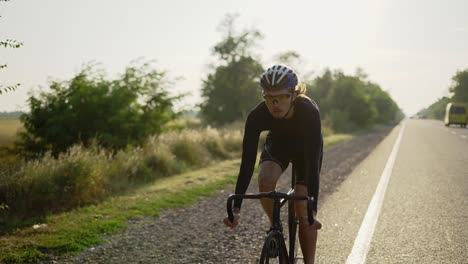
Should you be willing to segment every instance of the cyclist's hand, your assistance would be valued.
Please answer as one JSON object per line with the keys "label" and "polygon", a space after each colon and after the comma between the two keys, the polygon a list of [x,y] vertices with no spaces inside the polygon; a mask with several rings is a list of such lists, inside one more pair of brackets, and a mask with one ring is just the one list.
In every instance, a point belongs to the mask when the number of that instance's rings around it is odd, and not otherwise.
{"label": "cyclist's hand", "polygon": [[224,224],[229,227],[234,228],[239,224],[240,218],[240,209],[237,208],[233,208],[234,218],[232,222],[229,219],[229,217],[224,218]]}
{"label": "cyclist's hand", "polygon": [[322,228],[322,224],[314,217],[314,223],[311,225],[308,226],[312,229],[318,230]]}
{"label": "cyclist's hand", "polygon": [[318,222],[317,216],[317,212],[315,211],[313,211],[313,216],[314,222],[310,225],[309,223],[309,228],[316,230],[318,230],[322,228],[322,225],[319,220]]}

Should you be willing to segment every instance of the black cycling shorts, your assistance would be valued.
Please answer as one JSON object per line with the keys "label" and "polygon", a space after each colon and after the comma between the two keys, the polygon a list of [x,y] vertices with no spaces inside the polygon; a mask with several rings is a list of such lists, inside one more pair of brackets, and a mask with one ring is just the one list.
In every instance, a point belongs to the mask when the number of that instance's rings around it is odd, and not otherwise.
{"label": "black cycling shorts", "polygon": [[278,164],[281,168],[282,172],[286,170],[290,162],[293,164],[293,167],[295,179],[294,183],[299,184],[306,185],[305,179],[304,164],[304,157],[303,153],[293,154],[291,149],[287,145],[267,143],[266,142],[264,146],[263,150],[261,154],[259,164],[260,164],[264,161],[272,161]]}

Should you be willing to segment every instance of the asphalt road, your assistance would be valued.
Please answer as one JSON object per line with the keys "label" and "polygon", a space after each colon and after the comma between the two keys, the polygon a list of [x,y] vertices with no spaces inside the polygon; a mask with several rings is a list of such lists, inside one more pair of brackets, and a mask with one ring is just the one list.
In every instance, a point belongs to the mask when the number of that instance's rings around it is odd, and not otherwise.
{"label": "asphalt road", "polygon": [[337,190],[319,205],[319,218],[323,224],[323,228],[320,232],[316,259],[318,263],[345,263],[355,244],[356,238],[371,201],[400,131],[405,126],[399,147],[373,233],[370,236],[370,242],[364,263],[468,263],[468,130],[457,127],[446,127],[440,121],[410,119],[396,127],[348,177]]}

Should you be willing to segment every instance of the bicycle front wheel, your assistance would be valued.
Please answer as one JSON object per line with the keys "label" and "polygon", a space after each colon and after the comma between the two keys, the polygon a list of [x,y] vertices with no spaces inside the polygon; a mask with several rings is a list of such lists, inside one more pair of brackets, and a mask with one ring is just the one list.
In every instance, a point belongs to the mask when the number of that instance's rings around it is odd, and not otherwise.
{"label": "bicycle front wheel", "polygon": [[284,238],[281,232],[277,231],[271,231],[267,236],[265,240],[260,258],[260,264],[289,264],[288,255],[286,247]]}

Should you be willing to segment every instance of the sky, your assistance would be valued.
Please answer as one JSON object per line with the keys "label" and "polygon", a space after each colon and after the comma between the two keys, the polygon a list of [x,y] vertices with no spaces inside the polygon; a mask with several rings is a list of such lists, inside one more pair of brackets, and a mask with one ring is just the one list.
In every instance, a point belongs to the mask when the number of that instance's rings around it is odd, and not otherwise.
{"label": "sky", "polygon": [[322,74],[325,68],[339,69],[348,74],[355,74],[357,67],[362,68],[368,75],[369,80],[378,84],[391,95],[406,115],[410,116],[433,103],[440,97],[449,95],[448,90],[457,71],[468,69],[468,0],[293,0],[287,1],[265,0],[173,0],[169,1],[151,0],[82,0],[78,1],[64,0],[13,0],[0,3],[0,41],[11,38],[23,42],[23,47],[16,49],[0,48],[0,64],[8,63],[8,68],[0,70],[0,84],[6,85],[22,83],[16,91],[0,95],[0,111],[28,111],[27,99],[30,94],[42,90],[47,91],[50,80],[66,80],[71,78],[90,62],[98,63],[111,76],[117,76],[134,60],[140,58],[155,60],[158,69],[167,70],[170,79],[182,77],[173,87],[174,94],[190,94],[180,103],[185,107],[192,107],[201,102],[200,91],[202,81],[211,70],[209,65],[217,61],[211,50],[225,35],[219,30],[219,25],[227,13],[238,13],[237,26],[238,30],[256,28],[264,35],[254,50],[265,68],[275,63],[274,56],[284,51],[294,51],[300,54],[303,61],[296,70],[300,73],[313,72],[312,78]]}

